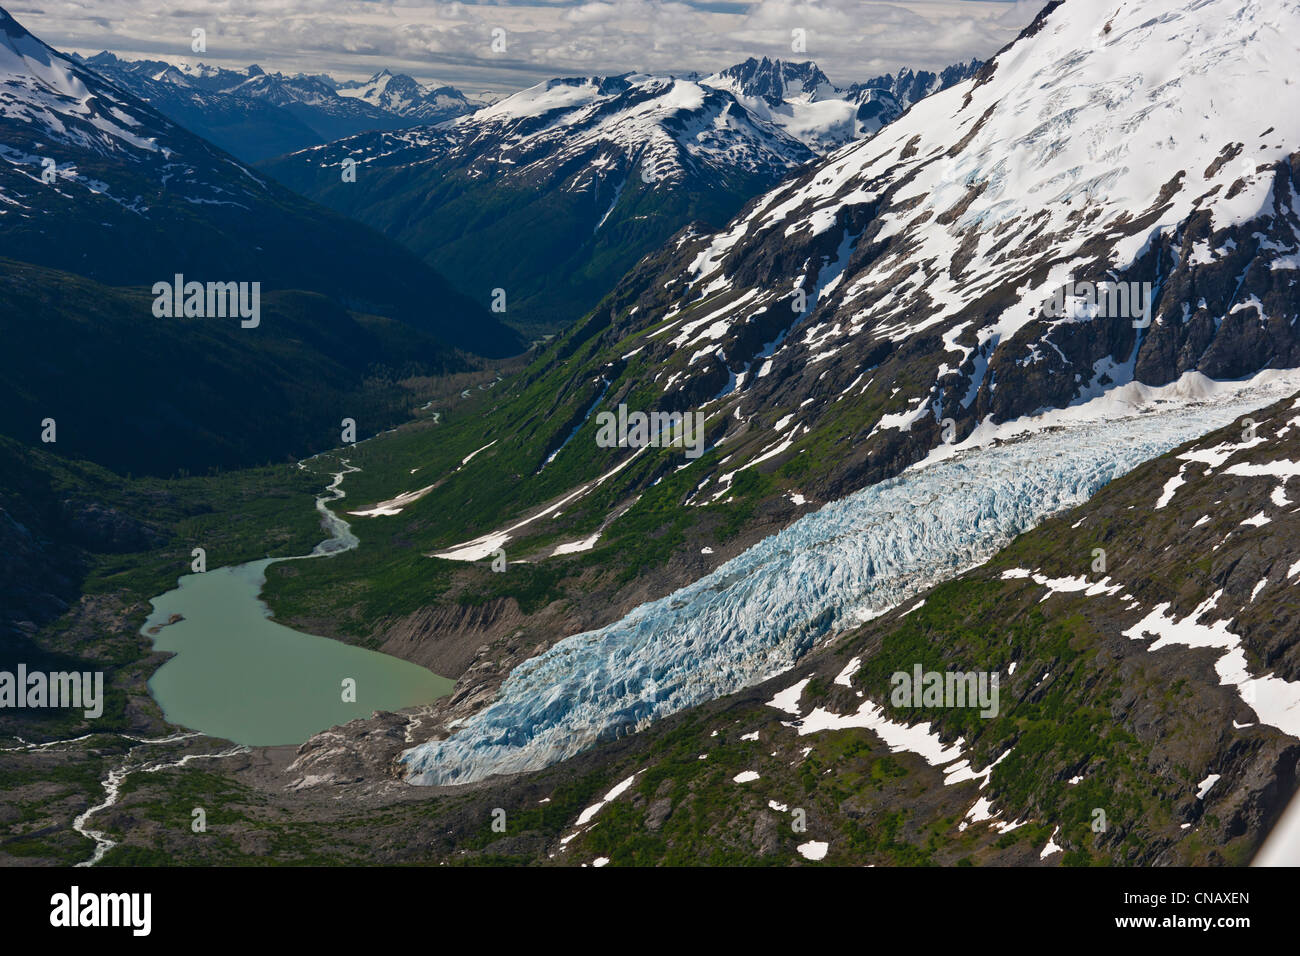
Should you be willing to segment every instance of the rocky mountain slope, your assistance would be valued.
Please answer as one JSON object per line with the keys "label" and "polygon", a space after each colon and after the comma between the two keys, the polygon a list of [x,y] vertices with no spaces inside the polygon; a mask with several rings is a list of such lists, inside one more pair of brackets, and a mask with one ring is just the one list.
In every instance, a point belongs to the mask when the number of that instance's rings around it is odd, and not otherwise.
{"label": "rocky mountain slope", "polygon": [[691,706],[735,690],[787,668],[825,639],[886,611],[958,571],[983,562],[1017,534],[1082,501],[1141,462],[1209,429],[1255,410],[1280,388],[1290,391],[1300,380],[1294,373],[1270,388],[1229,390],[1201,380],[1201,394],[1171,388],[1148,394],[1128,407],[1114,400],[1069,420],[1047,416],[1013,439],[935,459],[813,511],[687,586],[638,607],[606,627],[564,638],[513,671],[484,710],[456,723],[451,737],[412,748],[403,758],[411,781],[427,784],[471,782],[493,774],[537,769]]}
{"label": "rocky mountain slope", "polygon": [[[461,838],[469,845],[558,862],[663,863],[733,859],[831,863],[1242,864],[1249,861],[1296,788],[1300,745],[1300,645],[1294,632],[1293,583],[1300,568],[1294,479],[1300,469],[1300,401],[1292,397],[1183,447],[1102,489],[1092,500],[1019,538],[992,561],[847,634],[788,672],[745,693],[694,710],[544,774],[502,784],[488,798],[513,790],[522,812],[524,793],[542,798],[599,766],[591,804],[609,791],[601,807],[548,826],[532,814],[521,829],[495,837],[484,827]],[[986,719],[974,708],[895,706],[892,673],[926,670],[1000,673],[999,713]]]}
{"label": "rocky mountain slope", "polygon": [[[636,316],[612,319],[613,333],[642,348],[628,366],[645,362],[661,406],[696,407],[714,397],[737,463],[745,460],[746,410],[786,422],[778,436],[763,428],[768,448],[789,441],[787,457],[863,397],[877,405],[868,436],[895,448],[933,445],[945,419],[953,420],[958,441],[981,425],[1088,398],[1132,379],[1159,386],[1192,369],[1220,379],[1296,364],[1296,171],[1297,115],[1263,92],[1275,83],[1282,53],[1279,29],[1293,22],[1296,7],[1287,3],[1248,4],[1232,28],[1233,43],[1213,32],[1199,12],[1176,6],[1150,24],[1127,6],[1113,15],[1085,2],[1047,9],[1020,40],[985,66],[977,79],[923,101],[871,140],[851,145],[751,205],[730,227],[715,236],[683,236],[675,263],[636,301]],[[1150,283],[1150,321],[1070,297],[1060,316],[1045,307],[1072,275],[1077,282]],[[1259,107],[1247,113],[1229,109],[1210,87],[1230,82]],[[1088,136],[1078,136],[1074,121],[1088,111],[1097,115]],[[841,471],[863,466],[855,449],[838,459]],[[1202,53],[1175,57],[1186,42]],[[648,329],[637,317],[663,318]]]}

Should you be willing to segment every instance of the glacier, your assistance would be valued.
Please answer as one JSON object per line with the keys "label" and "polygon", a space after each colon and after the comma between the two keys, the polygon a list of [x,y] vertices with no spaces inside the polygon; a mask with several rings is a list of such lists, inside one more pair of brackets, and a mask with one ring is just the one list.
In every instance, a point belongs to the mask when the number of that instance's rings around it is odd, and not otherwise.
{"label": "glacier", "polygon": [[490,706],[454,724],[452,736],[413,747],[399,757],[410,783],[432,785],[474,782],[496,774],[537,770],[688,707],[741,690],[788,669],[818,641],[889,610],[910,597],[983,562],[1015,537],[1053,514],[1081,504],[1108,483],[1139,465],[1281,397],[1277,382],[1271,387],[1245,389],[1210,402],[1156,402],[1150,411],[1120,417],[1111,403],[1093,420],[1074,421],[1063,430],[1049,427],[1014,441],[934,456],[897,476],[829,504],[758,543],[703,578],[660,599],[640,605],[611,625],[564,639],[511,671]]}

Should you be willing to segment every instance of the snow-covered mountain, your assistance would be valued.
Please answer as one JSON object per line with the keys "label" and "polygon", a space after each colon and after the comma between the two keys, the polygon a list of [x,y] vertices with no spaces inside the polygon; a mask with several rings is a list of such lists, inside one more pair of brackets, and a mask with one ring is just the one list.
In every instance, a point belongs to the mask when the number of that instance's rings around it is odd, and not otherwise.
{"label": "snow-covered mountain", "polygon": [[[1051,6],[974,78],[925,99],[870,140],[850,144],[752,203],[728,228],[716,234],[680,236],[669,268],[646,282],[632,312],[616,318],[607,334],[641,350],[626,374],[654,380],[664,405],[684,410],[708,402],[728,419],[728,442],[749,441],[750,421],[782,420],[778,435],[760,425],[761,445],[799,454],[802,437],[828,426],[850,403],[867,405],[866,436],[916,456],[938,441],[943,421],[952,418],[958,440],[980,425],[1090,398],[1129,380],[1160,386],[1193,369],[1218,379],[1300,364],[1297,178],[1300,117],[1279,66],[1291,54],[1286,35],[1300,24],[1295,0],[1162,1],[1160,9],[1076,0]],[[1150,302],[1150,320],[1103,304],[1082,285],[1054,312],[1051,302],[1072,277],[1079,283],[1118,282]]]}
{"label": "snow-covered mountain", "polygon": [[774,106],[798,97],[813,99],[825,99],[834,96],[840,92],[813,61],[795,63],[765,57],[758,59],[753,57],[709,77],[704,81],[714,86],[729,88],[735,93],[750,98],[760,98]]}
{"label": "snow-covered mountain", "polygon": [[[1298,0],[1072,0],[1048,6],[1017,39],[968,80],[923,100],[871,139],[850,144],[759,198],[720,233],[678,236],[660,264],[644,263],[573,338],[600,342],[592,361],[571,379],[584,419],[566,423],[554,464],[592,442],[590,414],[618,407],[700,412],[707,420],[709,455],[647,463],[657,450],[631,443],[594,463],[590,480],[555,498],[570,515],[588,495],[632,502],[673,481],[679,510],[737,501],[775,510],[775,499],[831,501],[681,589],[644,604],[608,626],[569,637],[515,668],[486,706],[445,737],[405,752],[410,779],[436,784],[537,767],[788,667],[814,641],[986,557],[1045,515],[1085,499],[1120,472],[1293,391],[1300,362],[1300,118],[1288,73],[1300,27]],[[486,548],[527,555],[530,514],[436,553],[472,561]],[[1141,308],[1081,290],[1083,282],[1148,283]],[[1263,372],[1286,387],[1237,403],[1222,383]],[[1037,435],[1000,447],[1016,421]]]}
{"label": "snow-covered mountain", "polygon": [[254,64],[240,71],[201,63],[176,65],[154,60],[125,60],[105,51],[88,58],[71,57],[144,100],[172,119],[250,163],[368,130],[395,129],[449,119],[472,111],[476,107],[452,86],[426,87],[406,75],[383,70],[365,82],[339,82],[325,74],[269,74]]}
{"label": "snow-covered mountain", "polygon": [[874,134],[884,125],[894,120],[915,102],[974,75],[981,65],[977,60],[951,66],[938,73],[905,69],[839,89],[812,61],[800,62],[752,58],[704,79],[705,84],[732,92],[748,109],[823,154],[850,141]]}
{"label": "snow-covered mountain", "polygon": [[904,109],[930,95],[976,75],[983,63],[973,58],[969,62],[950,65],[937,73],[925,70],[915,71],[905,66],[896,74],[887,74],[859,83],[852,84],[845,90],[850,96],[870,90],[879,90],[887,93]]}
{"label": "snow-covered mountain", "polygon": [[[813,151],[778,127],[756,116],[727,91],[675,77],[629,75],[550,80],[448,123],[400,131],[363,134],[266,163],[265,168],[285,184],[384,231],[457,277],[464,291],[486,302],[495,287],[507,290],[510,318],[537,331],[555,331],[591,307],[636,260],[692,220],[723,224],[749,199],[816,157]],[[342,176],[345,163],[357,165],[354,183]]]}
{"label": "snow-covered mountain", "polygon": [[[147,216],[152,209],[144,196],[114,189],[114,183],[95,179],[84,172],[89,162],[97,159],[155,179],[159,187],[184,176],[185,199],[194,204],[253,203],[272,188],[211,147],[180,130],[131,95],[117,89],[95,74],[66,59],[30,34],[6,12],[0,10],[0,120],[5,128],[3,155],[7,165],[0,168],[5,198],[4,217],[11,222],[40,214],[46,207],[85,199],[113,203],[138,216]],[[41,174],[45,166],[53,166],[44,179]]]}
{"label": "snow-covered mountain", "polygon": [[365,102],[388,113],[422,124],[438,123],[472,111],[474,107],[462,92],[451,86],[427,86],[419,83],[409,76],[384,69],[372,76],[368,81],[339,83],[337,90],[339,95]]}
{"label": "snow-covered mountain", "polygon": [[[495,138],[503,147],[499,163],[514,167],[508,175],[528,178],[555,169],[571,169],[575,159],[596,150],[611,157],[616,153],[628,164],[635,163],[649,185],[678,183],[706,168],[719,175],[728,167],[759,174],[780,175],[812,158],[809,150],[737,105],[733,98],[703,84],[668,77],[629,75],[621,77],[551,80],[514,95],[452,124],[447,130],[454,148],[472,149],[477,160],[486,155],[478,147],[484,138]],[[579,170],[564,179],[564,187],[581,190],[598,179]]]}
{"label": "snow-covered mountain", "polygon": [[[486,297],[493,288],[508,289],[514,320],[541,333],[564,327],[592,306],[641,257],[691,221],[720,226],[749,199],[837,144],[872,133],[904,111],[883,77],[879,88],[847,93],[832,86],[813,63],[795,64],[754,59],[708,78],[633,74],[548,80],[450,122],[408,130],[364,134],[269,162],[265,168],[292,187],[390,234],[459,278],[466,293]],[[343,180],[344,162],[356,163],[356,182]]]}

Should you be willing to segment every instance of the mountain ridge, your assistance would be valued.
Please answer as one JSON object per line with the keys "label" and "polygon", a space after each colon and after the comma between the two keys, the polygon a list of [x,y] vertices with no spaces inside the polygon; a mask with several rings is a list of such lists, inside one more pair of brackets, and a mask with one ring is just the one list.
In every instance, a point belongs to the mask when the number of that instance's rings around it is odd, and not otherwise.
{"label": "mountain ridge", "polygon": [[[636,74],[550,79],[448,123],[396,132],[366,133],[260,164],[287,185],[388,233],[427,259],[448,261],[464,292],[485,298],[496,288],[506,289],[510,321],[544,333],[555,332],[589,309],[640,258],[689,222],[721,224],[751,197],[843,141],[873,133],[907,108],[884,86],[848,94],[831,86],[815,65],[752,60],[712,77]],[[355,180],[343,177],[343,163],[355,162]],[[806,95],[796,76],[819,84]],[[973,63],[949,75],[950,80],[974,67]]]}
{"label": "mountain ridge", "polygon": [[268,74],[255,64],[241,70],[197,64],[180,66],[157,60],[125,60],[105,50],[90,57],[73,56],[74,60],[99,72],[106,79],[131,92],[183,126],[251,163],[368,130],[395,129],[454,118],[476,108],[466,96],[454,87],[423,85],[406,75],[383,69],[366,81],[338,81],[326,74]]}

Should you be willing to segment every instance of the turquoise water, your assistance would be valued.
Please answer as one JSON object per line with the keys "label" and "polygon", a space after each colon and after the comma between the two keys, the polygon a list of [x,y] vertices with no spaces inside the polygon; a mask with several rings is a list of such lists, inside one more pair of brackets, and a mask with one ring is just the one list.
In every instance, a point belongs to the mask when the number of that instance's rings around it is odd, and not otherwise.
{"label": "turquoise water", "polygon": [[[394,710],[427,703],[450,692],[454,682],[404,660],[295,630],[272,621],[260,595],[268,564],[288,558],[262,560],[180,577],[178,587],[150,601],[154,608],[142,632],[164,624],[152,637],[157,650],[176,653],[150,678],[149,689],[171,723],[248,746],[299,744],[318,731],[382,710]],[[333,494],[316,502],[332,535],[307,557],[323,559],[357,545],[345,522],[330,513],[324,502],[342,497],[340,471],[330,489]],[[344,701],[344,680],[355,681],[355,702]],[[177,613],[184,620],[165,625]]]}

